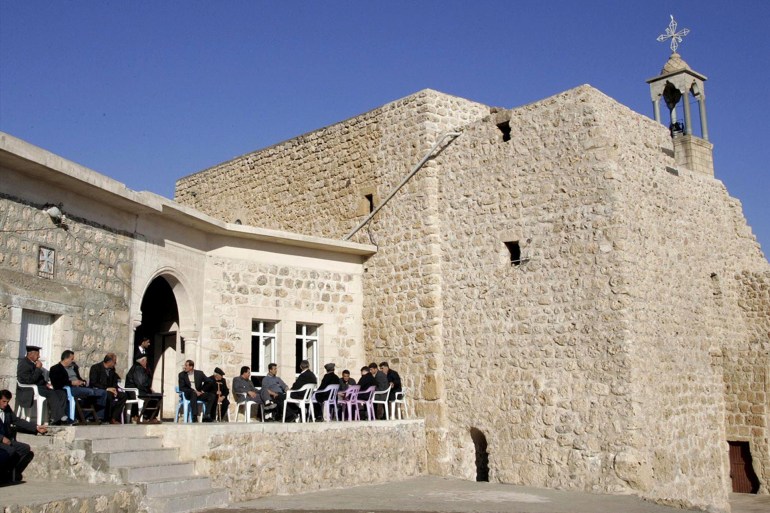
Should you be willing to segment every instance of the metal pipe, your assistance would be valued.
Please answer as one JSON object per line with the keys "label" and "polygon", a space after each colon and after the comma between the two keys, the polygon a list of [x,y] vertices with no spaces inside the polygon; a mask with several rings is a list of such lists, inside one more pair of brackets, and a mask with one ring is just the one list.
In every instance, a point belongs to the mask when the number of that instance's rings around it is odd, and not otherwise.
{"label": "metal pipe", "polygon": [[380,205],[375,208],[364,220],[343,238],[343,240],[348,240],[369,222],[388,202],[419,170],[430,158],[433,153],[436,149],[447,137],[451,137],[452,141],[461,135],[461,132],[450,132],[442,135],[430,149],[422,160],[413,168],[409,174],[405,176],[402,180],[389,194]]}

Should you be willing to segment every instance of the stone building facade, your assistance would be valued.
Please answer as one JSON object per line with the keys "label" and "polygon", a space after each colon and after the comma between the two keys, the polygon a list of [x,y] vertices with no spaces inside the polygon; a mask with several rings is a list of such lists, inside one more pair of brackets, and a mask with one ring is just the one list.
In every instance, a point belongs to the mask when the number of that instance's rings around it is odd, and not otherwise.
{"label": "stone building facade", "polygon": [[408,383],[426,420],[428,464],[432,473],[473,478],[480,464],[487,466],[491,481],[638,495],[670,504],[725,510],[731,485],[727,442],[749,442],[761,493],[768,492],[768,342],[770,268],[742,214],[740,204],[712,174],[686,168],[677,160],[669,130],[586,85],[514,110],[497,109],[427,90],[356,117],[178,180],[175,200],[219,219],[341,239],[379,203],[444,134],[451,133],[417,173],[353,240],[377,245],[377,253],[365,260],[363,278],[363,342],[367,359],[391,361]]}
{"label": "stone building facade", "polygon": [[[207,375],[220,366],[231,380],[246,364],[257,377],[265,374],[268,362],[279,362],[279,374],[292,383],[298,358],[310,358],[316,371],[326,360],[353,367],[363,361],[362,330],[362,259],[376,250],[371,246],[219,222],[152,193],[131,191],[122,184],[0,132],[0,371],[0,388],[15,390],[16,365],[27,344],[42,345],[45,368],[57,362],[63,349],[73,349],[84,374],[108,352],[117,353],[119,374],[125,376],[139,335],[150,336],[155,370],[153,389],[164,392],[164,415],[171,418],[175,412],[177,376],[185,359],[192,359]],[[53,204],[64,217],[49,215]]]}

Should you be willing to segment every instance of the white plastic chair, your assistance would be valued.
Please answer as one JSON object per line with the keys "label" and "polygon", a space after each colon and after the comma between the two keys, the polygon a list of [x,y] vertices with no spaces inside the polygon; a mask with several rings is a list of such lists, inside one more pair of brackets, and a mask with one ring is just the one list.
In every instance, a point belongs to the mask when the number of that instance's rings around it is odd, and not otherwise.
{"label": "white plastic chair", "polygon": [[[307,384],[296,390],[290,390],[287,392],[287,396],[284,402],[283,422],[286,422],[286,413],[288,409],[288,404],[297,404],[301,413],[301,421],[306,423],[306,410],[311,408],[310,416],[313,422],[315,422],[314,416],[312,413],[312,404],[310,398],[311,394],[316,387],[316,384]],[[298,394],[302,393],[301,397],[292,398],[292,394]]]}
{"label": "white plastic chair", "polygon": [[[401,420],[402,408],[403,410],[404,419],[409,418],[409,414],[407,401],[408,387],[402,387],[402,389],[400,392],[396,392],[394,396],[395,400],[391,402],[392,413],[391,411],[391,417]],[[399,409],[399,405],[401,406]]]}
{"label": "white plastic chair", "polygon": [[318,403],[317,394],[325,393],[329,392],[329,396],[327,400],[323,402],[323,417],[325,421],[331,420],[331,411],[333,406],[337,422],[339,419],[339,412],[337,408],[337,394],[340,386],[338,385],[329,385],[323,389],[317,389],[312,393],[311,402]]}
{"label": "white plastic chair", "polygon": [[136,388],[121,388],[119,385],[119,390],[124,392],[128,396],[129,393],[133,393],[134,399],[127,399],[125,403],[123,415],[121,417],[121,423],[125,424],[126,418],[130,421],[131,405],[136,404],[138,409],[137,411],[141,412],[144,404],[144,400],[139,397],[139,390]]}
{"label": "white plastic chair", "polygon": [[263,423],[265,418],[264,413],[264,404],[258,403],[253,401],[247,400],[247,393],[243,393],[233,394],[236,396],[236,400],[239,398],[243,398],[244,400],[240,402],[236,402],[236,413],[234,422],[238,422],[238,417],[243,409],[246,423],[251,423],[251,410],[252,406],[259,406],[261,419]]}
{"label": "white plastic chair", "polygon": [[[40,394],[37,385],[31,384],[22,384],[17,379],[17,386],[21,388],[31,388],[34,396],[33,401],[36,405],[36,420],[37,424],[43,424],[44,405],[46,398]],[[16,415],[21,418],[25,419],[27,421],[31,421],[30,411],[31,407],[24,407],[19,404],[17,399],[17,408]]]}
{"label": "white plastic chair", "polygon": [[391,388],[389,387],[386,389],[381,391],[377,391],[373,393],[373,397],[372,401],[373,405],[382,404],[384,409],[386,420],[389,420],[389,410],[388,399],[390,394]]}

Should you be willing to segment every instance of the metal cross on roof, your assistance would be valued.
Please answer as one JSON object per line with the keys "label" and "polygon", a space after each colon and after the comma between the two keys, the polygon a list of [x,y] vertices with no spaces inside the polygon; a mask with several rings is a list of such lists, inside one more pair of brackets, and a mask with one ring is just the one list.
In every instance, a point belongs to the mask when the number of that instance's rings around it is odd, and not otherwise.
{"label": "metal cross on roof", "polygon": [[683,37],[689,34],[690,30],[685,28],[678,32],[677,31],[677,23],[674,19],[673,15],[670,15],[671,20],[665,34],[662,34],[657,37],[657,42],[663,42],[669,39],[671,39],[670,47],[672,52],[676,52],[677,48]]}

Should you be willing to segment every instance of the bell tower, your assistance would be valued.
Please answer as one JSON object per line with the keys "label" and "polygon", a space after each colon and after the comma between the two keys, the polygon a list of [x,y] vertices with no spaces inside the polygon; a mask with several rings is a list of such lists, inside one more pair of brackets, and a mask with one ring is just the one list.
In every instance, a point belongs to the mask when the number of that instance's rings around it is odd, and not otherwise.
{"label": "bell tower", "polygon": [[[688,28],[677,32],[677,24],[672,15],[671,20],[665,34],[658,37],[658,42],[670,39],[672,53],[659,75],[648,80],[654,111],[655,120],[661,123],[660,100],[663,99],[669,112],[669,129],[673,140],[676,163],[682,167],[714,176],[713,157],[713,145],[709,142],[704,83],[707,79],[705,76],[692,70],[676,51],[683,37],[689,33]],[[692,99],[698,104],[700,135],[694,135],[693,130]],[[681,101],[684,119],[679,119],[677,107]]]}

